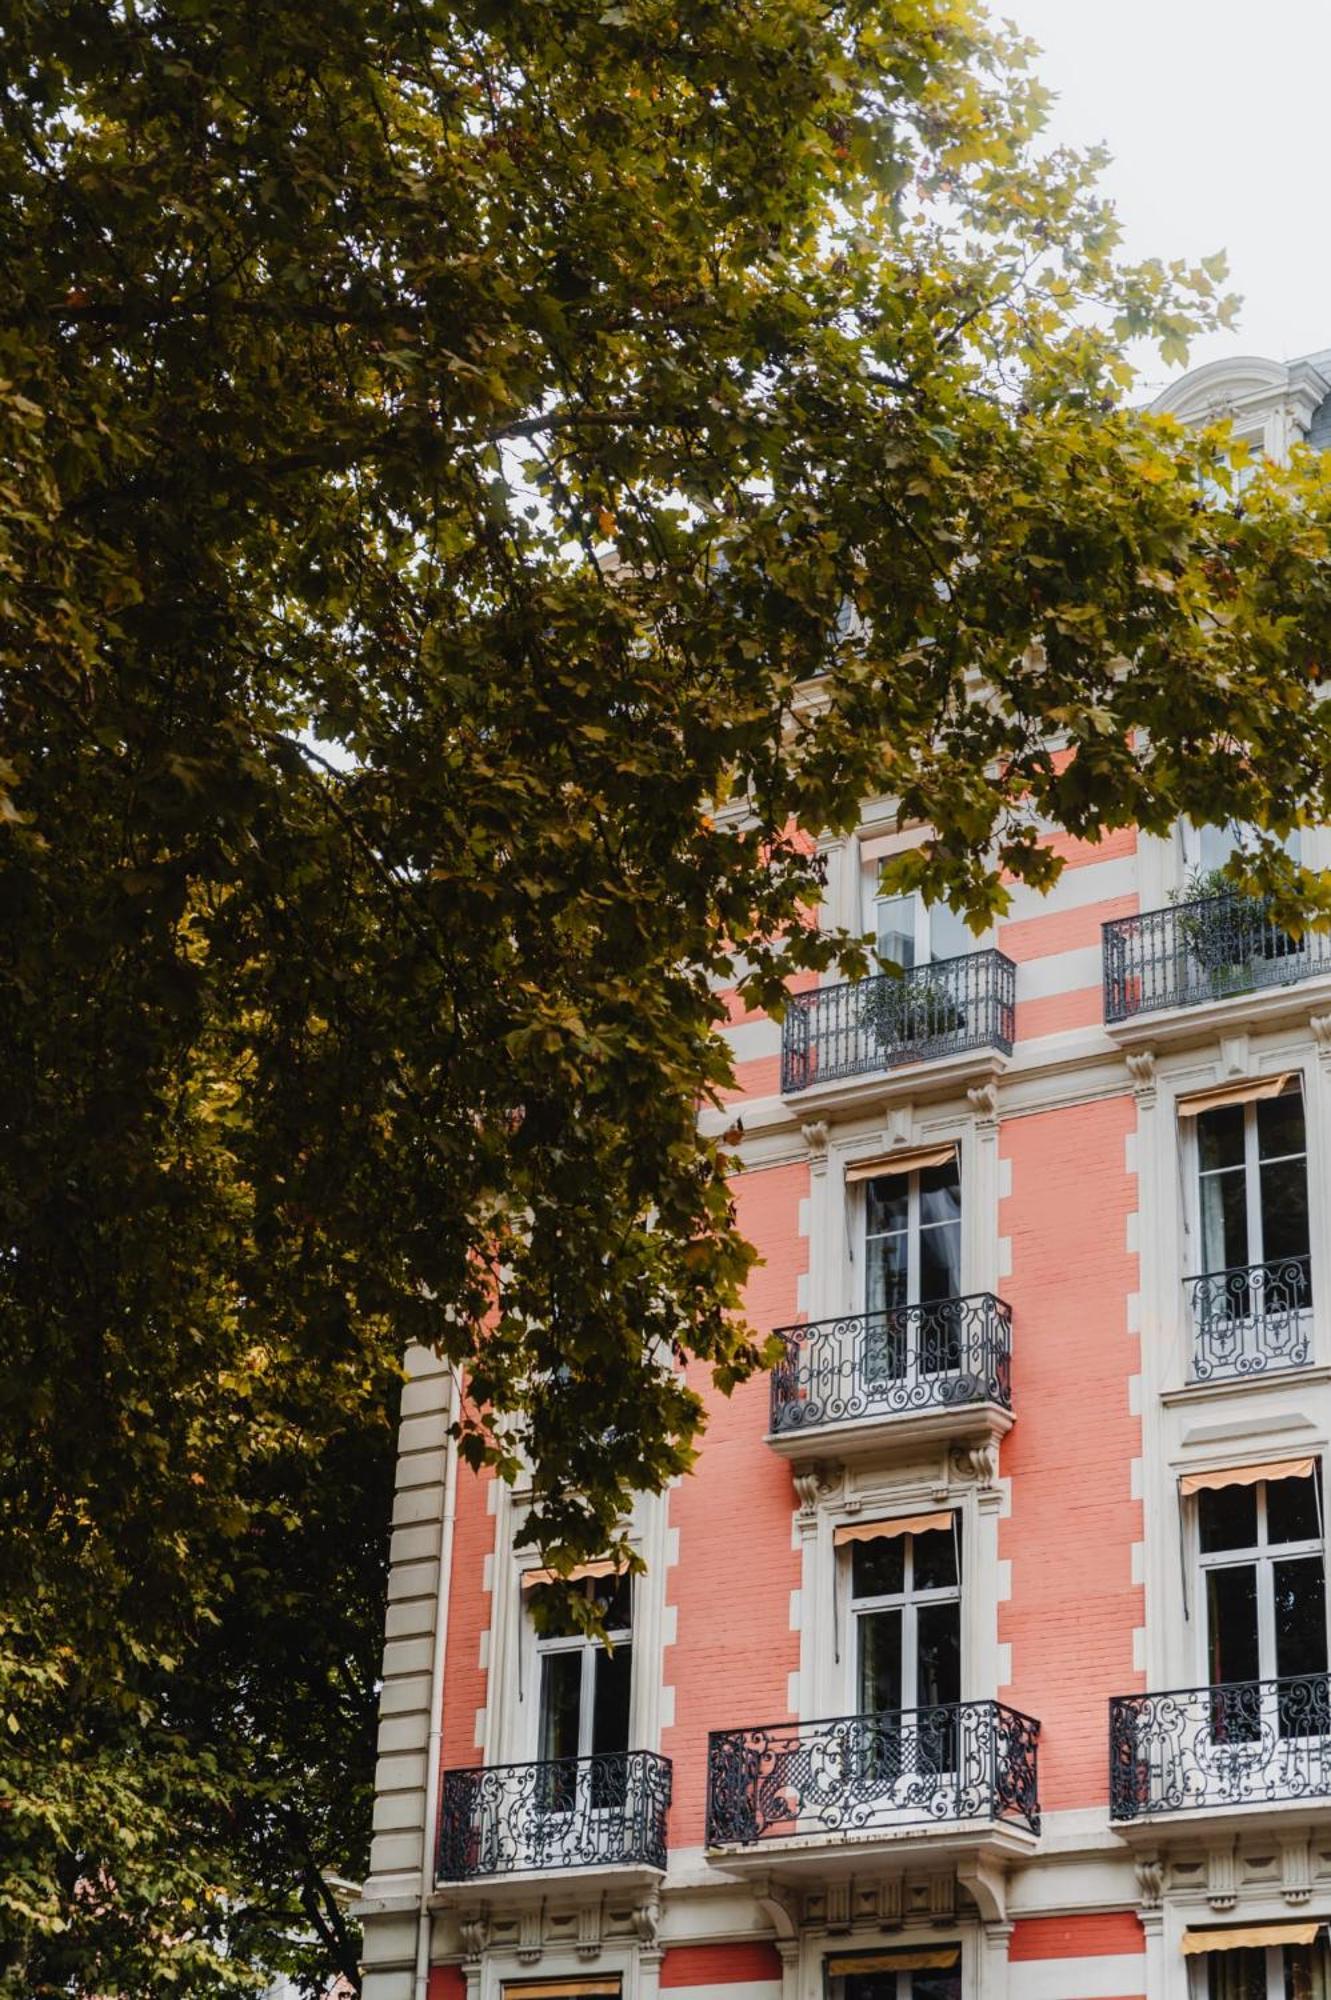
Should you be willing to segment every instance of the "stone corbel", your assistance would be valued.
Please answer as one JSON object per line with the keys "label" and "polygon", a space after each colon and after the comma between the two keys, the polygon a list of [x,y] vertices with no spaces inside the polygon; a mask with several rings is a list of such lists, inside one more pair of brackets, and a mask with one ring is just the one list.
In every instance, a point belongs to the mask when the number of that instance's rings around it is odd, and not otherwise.
{"label": "stone corbel", "polygon": [[659,1943],[659,1934],[662,1912],[660,1895],[653,1890],[636,1905],[633,1916],[634,1928],[641,1947],[645,1950],[657,1950]]}
{"label": "stone corbel", "polygon": [[991,1080],[967,1089],[967,1096],[975,1116],[979,1133],[990,1135],[997,1131],[999,1101],[997,1083]]}
{"label": "stone corbel", "polygon": [[1324,1067],[1331,1068],[1331,1014],[1313,1015],[1309,1019],[1309,1028],[1317,1047],[1318,1055]]}
{"label": "stone corbel", "polygon": [[1140,1904],[1143,1910],[1158,1909],[1162,1904],[1165,1882],[1165,1868],[1158,1855],[1143,1855],[1137,1860],[1135,1870],[1138,1884]]}
{"label": "stone corbel", "polygon": [[829,1136],[829,1126],[826,1120],[816,1120],[801,1125],[801,1133],[811,1157],[811,1165],[826,1167]]}
{"label": "stone corbel", "polygon": [[1296,1906],[1308,1903],[1313,1887],[1313,1863],[1310,1838],[1304,1833],[1281,1841],[1281,1878],[1282,1894],[1287,1902]]}
{"label": "stone corbel", "polygon": [[576,1952],[580,1959],[588,1960],[596,1958],[600,1954],[602,1915],[601,1904],[599,1900],[593,1903],[579,1904],[577,1912]]}
{"label": "stone corbel", "polygon": [[956,1872],[958,1882],[970,1894],[986,1927],[992,1924],[1007,1925],[1006,1893],[1007,1885],[1006,1872],[1001,1863],[983,1854],[969,1854],[959,1860]]}
{"label": "stone corbel", "polygon": [[1226,1078],[1241,1080],[1250,1074],[1250,1036],[1245,1030],[1237,1033],[1219,1037],[1219,1048],[1222,1070]]}
{"label": "stone corbel", "polygon": [[477,1962],[482,1957],[488,1941],[489,1931],[488,1913],[482,1911],[467,1913],[459,1918],[458,1929],[464,1955],[467,1960]]}
{"label": "stone corbel", "polygon": [[792,1478],[798,1502],[801,1528],[810,1527],[815,1523],[819,1500],[829,1489],[831,1482],[828,1467],[819,1462],[797,1464],[793,1470]]}
{"label": "stone corbel", "polygon": [[1125,1059],[1131,1080],[1135,1098],[1141,1108],[1148,1109],[1154,1106],[1156,1099],[1156,1059],[1154,1050],[1148,1048],[1127,1054]]}
{"label": "stone corbel", "polygon": [[999,1474],[999,1447],[996,1440],[988,1439],[972,1445],[956,1447],[952,1454],[952,1470],[961,1477],[972,1479],[983,1493],[996,1490]]}
{"label": "stone corbel", "polygon": [[798,1906],[790,1890],[775,1881],[769,1876],[755,1877],[751,1886],[755,1901],[773,1932],[779,1952],[783,1943],[798,1946]]}

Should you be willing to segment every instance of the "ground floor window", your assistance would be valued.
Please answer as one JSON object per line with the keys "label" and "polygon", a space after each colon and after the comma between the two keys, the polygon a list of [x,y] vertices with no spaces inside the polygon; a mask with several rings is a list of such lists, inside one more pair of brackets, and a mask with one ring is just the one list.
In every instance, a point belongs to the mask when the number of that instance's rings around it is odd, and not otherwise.
{"label": "ground floor window", "polygon": [[826,1990],[829,2000],[961,2000],[960,1946],[931,1944],[920,1947],[851,1955],[826,1961]]}
{"label": "ground floor window", "polygon": [[1262,1946],[1207,1953],[1204,1975],[1192,1990],[1204,2000],[1331,2000],[1325,1946],[1317,1944]]}

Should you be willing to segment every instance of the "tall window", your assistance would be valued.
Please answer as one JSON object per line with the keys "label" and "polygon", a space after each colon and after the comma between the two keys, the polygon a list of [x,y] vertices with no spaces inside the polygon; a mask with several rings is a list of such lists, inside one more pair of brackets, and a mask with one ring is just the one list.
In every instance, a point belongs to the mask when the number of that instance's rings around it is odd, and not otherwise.
{"label": "tall window", "polygon": [[1331,2000],[1331,1989],[1324,1946],[1298,1946],[1268,1947],[1207,1954],[1204,1985],[1194,1981],[1193,1991],[1207,2000]]}
{"label": "tall window", "polygon": [[[1227,1741],[1253,1740],[1274,1726],[1283,1737],[1326,1733],[1329,1721],[1325,1678],[1328,1657],[1324,1573],[1324,1553],[1319,1484],[1313,1477],[1289,1477],[1202,1491],[1198,1497],[1198,1526],[1209,1681],[1220,1693],[1213,1698],[1212,1731]],[[1272,1681],[1287,1683],[1273,1694],[1252,1684]]]}
{"label": "tall window", "polygon": [[[1254,829],[1242,822],[1231,821],[1221,825],[1194,826],[1189,821],[1182,824],[1182,839],[1185,864],[1191,873],[1207,877],[1223,869],[1232,855],[1254,845]],[[1280,843],[1296,864],[1300,859],[1300,833],[1295,829]]]}
{"label": "tall window", "polygon": [[917,892],[903,895],[883,892],[880,867],[876,865],[866,872],[866,921],[874,936],[879,957],[908,971],[916,966],[977,951],[978,941],[963,919],[942,902],[927,906]]}
{"label": "tall window", "polygon": [[1261,1292],[1275,1288],[1285,1310],[1309,1304],[1309,1215],[1305,1113],[1301,1086],[1296,1078],[1277,1097],[1213,1107],[1196,1118],[1200,1254],[1203,1273],[1240,1272],[1212,1302],[1232,1314],[1262,1310]]}
{"label": "tall window", "polygon": [[[610,1646],[589,1640],[568,1619],[536,1640],[539,1672],[538,1723],[538,1759],[551,1767],[543,1778],[543,1803],[548,1810],[573,1810],[581,1784],[589,1787],[589,1803],[596,1808],[622,1803],[624,1765],[615,1755],[629,1748],[632,1659],[632,1588],[630,1577],[605,1576],[584,1579],[581,1588],[602,1605]],[[572,1760],[607,1758],[579,1774]]]}
{"label": "tall window", "polygon": [[961,1194],[959,1162],[955,1154],[948,1162],[906,1174],[878,1176],[866,1183],[865,1230],[866,1312],[879,1313],[904,1306],[953,1299],[959,1295],[961,1256]]}
{"label": "tall window", "polygon": [[[857,1541],[850,1546],[850,1614],[857,1714],[867,1717],[896,1717],[899,1712],[948,1710],[961,1699],[960,1547],[955,1515],[949,1525]],[[952,1770],[955,1762],[955,1716],[925,1713],[902,1718],[901,1729],[912,1741],[901,1753],[903,1769]]]}

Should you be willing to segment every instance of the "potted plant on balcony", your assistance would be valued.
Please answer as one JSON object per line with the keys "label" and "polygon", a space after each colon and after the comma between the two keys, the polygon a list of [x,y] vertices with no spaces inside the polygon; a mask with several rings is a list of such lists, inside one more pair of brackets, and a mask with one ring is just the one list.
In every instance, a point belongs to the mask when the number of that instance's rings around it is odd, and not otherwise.
{"label": "potted plant on balcony", "polygon": [[1207,992],[1215,998],[1249,989],[1254,981],[1253,963],[1261,947],[1263,905],[1257,899],[1242,896],[1224,870],[1194,871],[1170,899],[1177,907],[1177,934],[1180,951],[1199,972]]}
{"label": "potted plant on balcony", "polygon": [[964,1030],[965,1013],[944,980],[930,976],[926,967],[900,976],[887,974],[867,980],[862,1002],[862,1025],[885,1051],[913,1049]]}

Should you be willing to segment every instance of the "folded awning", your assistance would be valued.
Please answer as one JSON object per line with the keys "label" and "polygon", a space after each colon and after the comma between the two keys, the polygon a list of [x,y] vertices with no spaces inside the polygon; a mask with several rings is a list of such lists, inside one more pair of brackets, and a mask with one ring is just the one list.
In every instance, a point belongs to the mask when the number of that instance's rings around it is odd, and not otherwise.
{"label": "folded awning", "polygon": [[1296,1922],[1278,1922],[1238,1927],[1190,1930],[1184,1933],[1182,1951],[1185,1956],[1244,1949],[1256,1949],[1284,1945],[1308,1945],[1314,1943],[1322,1926],[1317,1920]]}
{"label": "folded awning", "polygon": [[1179,1489],[1181,1497],[1188,1497],[1202,1490],[1220,1490],[1227,1487],[1252,1485],[1260,1481],[1312,1476],[1316,1462],[1311,1455],[1287,1460],[1235,1466],[1182,1474],[1179,1480]]}
{"label": "folded awning", "polygon": [[876,1973],[894,1973],[931,1970],[954,1970],[960,1965],[960,1947],[956,1945],[944,1946],[928,1946],[876,1953],[835,1956],[826,1960],[826,1971],[829,1977]]}
{"label": "folded awning", "polygon": [[850,1544],[898,1537],[910,1533],[921,1533],[939,1530],[950,1530],[953,1522],[953,1514],[949,1509],[933,1512],[884,1520],[843,1524],[834,1529],[834,1546],[840,1547]]}
{"label": "folded awning", "polygon": [[1180,1098],[1175,1105],[1179,1118],[1195,1117],[1214,1108],[1269,1099],[1280,1095],[1296,1073],[1286,1072],[1281,1074],[1227,1084]]}
{"label": "folded awning", "polygon": [[611,1559],[598,1559],[574,1566],[564,1577],[551,1568],[529,1570],[523,1573],[521,1580],[523,1589],[564,1581],[573,1582],[617,1573],[617,1566]]}
{"label": "folded awning", "polygon": [[888,1175],[899,1175],[952,1163],[958,1154],[955,1141],[924,1147],[899,1149],[891,1153],[853,1162],[846,1168],[845,1181],[849,1185]]}

